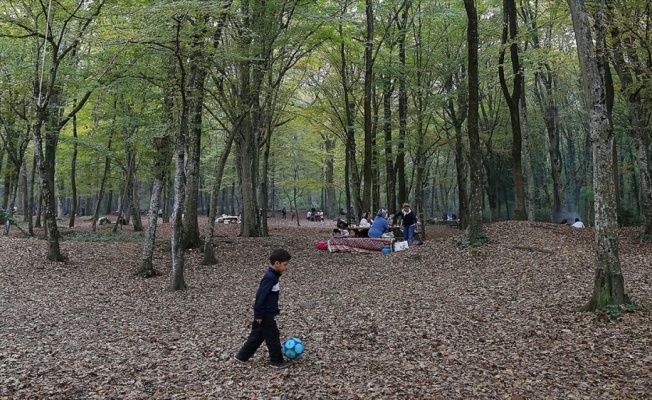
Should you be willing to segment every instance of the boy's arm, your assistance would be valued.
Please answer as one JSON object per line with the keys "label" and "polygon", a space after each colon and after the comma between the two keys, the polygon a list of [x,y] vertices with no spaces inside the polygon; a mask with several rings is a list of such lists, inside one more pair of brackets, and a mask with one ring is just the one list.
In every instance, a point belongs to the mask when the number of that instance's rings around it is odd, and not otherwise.
{"label": "boy's arm", "polygon": [[262,320],[265,311],[266,301],[268,294],[270,293],[274,283],[270,278],[264,277],[261,282],[256,295],[254,307],[254,319],[257,321]]}

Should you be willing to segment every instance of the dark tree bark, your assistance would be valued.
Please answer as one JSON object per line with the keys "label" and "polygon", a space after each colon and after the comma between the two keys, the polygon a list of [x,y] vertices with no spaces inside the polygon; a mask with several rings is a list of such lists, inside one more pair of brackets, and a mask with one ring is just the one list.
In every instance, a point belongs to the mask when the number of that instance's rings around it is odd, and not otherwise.
{"label": "dark tree bark", "polygon": [[474,0],[464,0],[468,23],[467,30],[468,72],[468,119],[467,124],[470,152],[470,165],[471,185],[468,234],[469,242],[475,244],[483,230],[482,211],[483,184],[482,157],[479,135],[479,89],[478,54],[479,39],[478,30],[478,17]]}
{"label": "dark tree bark", "polygon": [[76,116],[72,118],[73,142],[73,152],[71,160],[71,207],[70,212],[69,227],[72,228],[75,226],[75,216],[77,212],[78,201],[77,196],[76,169],[78,149],[77,137],[77,121]]}
{"label": "dark tree bark", "polygon": [[387,197],[386,201],[387,206],[395,211],[397,205],[396,194],[396,181],[395,165],[393,157],[392,120],[392,97],[394,89],[390,76],[386,76],[383,80],[383,125],[384,139],[385,161],[385,170],[386,180],[385,185]]}
{"label": "dark tree bark", "polygon": [[198,201],[200,176],[201,139],[203,128],[203,114],[205,83],[209,66],[205,54],[206,38],[208,18],[205,14],[197,18],[193,27],[194,31],[191,41],[191,53],[189,57],[187,83],[181,90],[187,91],[186,99],[189,103],[189,124],[187,142],[187,154],[185,170],[186,181],[185,186],[184,214],[183,221],[183,232],[181,245],[184,250],[201,247],[201,240],[198,221]]}
{"label": "dark tree bark", "polygon": [[[516,5],[514,0],[503,0],[503,31],[501,39],[502,46],[499,55],[499,79],[510,113],[512,136],[512,160],[515,202],[514,217],[518,220],[526,220],[525,203],[525,194],[522,167],[522,139],[519,106],[522,90],[523,68],[519,59],[519,50],[517,42],[518,38]],[[510,94],[504,69],[505,54],[507,46],[509,48],[512,67],[512,91]]]}

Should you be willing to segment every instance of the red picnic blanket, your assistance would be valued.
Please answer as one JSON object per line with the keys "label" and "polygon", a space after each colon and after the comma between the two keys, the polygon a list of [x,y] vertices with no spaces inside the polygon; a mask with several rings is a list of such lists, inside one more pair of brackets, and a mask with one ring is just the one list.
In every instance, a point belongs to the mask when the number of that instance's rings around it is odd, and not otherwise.
{"label": "red picnic blanket", "polygon": [[350,237],[346,238],[331,238],[328,242],[328,248],[329,252],[354,252],[371,253],[381,251],[386,246],[392,246],[393,238],[357,238]]}

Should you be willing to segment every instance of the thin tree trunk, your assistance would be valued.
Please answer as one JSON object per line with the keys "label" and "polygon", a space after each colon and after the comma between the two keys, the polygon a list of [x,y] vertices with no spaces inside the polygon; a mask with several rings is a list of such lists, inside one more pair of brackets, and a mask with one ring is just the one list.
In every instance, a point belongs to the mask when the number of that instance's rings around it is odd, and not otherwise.
{"label": "thin tree trunk", "polygon": [[[104,162],[104,168],[96,204],[94,210],[92,220],[92,231],[96,233],[96,227],[99,216],[102,200],[103,199],[109,172],[110,171],[111,159],[109,155],[106,155]],[[108,139],[107,150],[110,153],[112,145],[113,130],[110,130]],[[110,198],[109,203],[110,205]]]}
{"label": "thin tree trunk", "polygon": [[202,262],[203,265],[214,265],[218,263],[214,253],[214,245],[213,241],[215,222],[217,215],[217,202],[221,189],[221,185],[224,171],[231,149],[234,137],[234,131],[230,132],[226,141],[225,147],[218,161],[215,176],[215,180],[211,194],[209,217],[208,218],[204,243],[204,258]]}
{"label": "thin tree trunk", "polygon": [[171,235],[172,265],[171,278],[168,291],[186,290],[186,285],[184,278],[184,250],[180,244],[183,226],[182,218],[185,187],[184,164],[184,143],[185,139],[180,129],[176,140],[175,161],[174,198],[174,204],[172,214],[172,230]]}
{"label": "thin tree trunk", "polygon": [[71,191],[72,201],[70,213],[69,226],[72,229],[75,225],[75,218],[77,211],[78,200],[77,197],[76,172],[76,168],[78,149],[77,136],[77,120],[75,115],[72,119],[73,141],[73,152],[71,160],[71,171],[70,175],[71,179]]}
{"label": "thin tree trunk", "polygon": [[160,174],[158,174],[154,179],[152,191],[150,199],[150,204],[148,212],[148,224],[145,238],[143,246],[143,252],[140,266],[135,275],[147,278],[161,275],[161,273],[154,268],[153,262],[153,258],[156,235],[158,212],[160,205],[160,196],[163,184]]}
{"label": "thin tree trunk", "polygon": [[29,196],[28,206],[29,210],[28,215],[28,231],[30,236],[34,236],[34,218],[35,206],[34,202],[35,196],[34,192],[35,188],[36,168],[36,158],[34,157],[32,161],[32,167],[30,179]]}
{"label": "thin tree trunk", "polygon": [[525,79],[522,80],[523,90],[521,91],[520,106],[522,131],[525,178],[527,183],[527,203],[526,212],[528,221],[535,221],[535,207],[536,192],[534,175],[532,161],[530,141],[528,127],[528,112],[524,93],[525,83]]}

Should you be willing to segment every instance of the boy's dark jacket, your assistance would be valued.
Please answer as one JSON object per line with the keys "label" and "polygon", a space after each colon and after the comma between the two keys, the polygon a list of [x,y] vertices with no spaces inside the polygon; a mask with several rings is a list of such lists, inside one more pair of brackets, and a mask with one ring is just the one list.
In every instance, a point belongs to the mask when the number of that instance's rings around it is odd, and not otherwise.
{"label": "boy's dark jacket", "polygon": [[266,272],[260,283],[256,296],[254,307],[254,319],[260,319],[274,317],[280,313],[278,305],[280,291],[279,280],[281,274],[272,268],[270,267]]}

